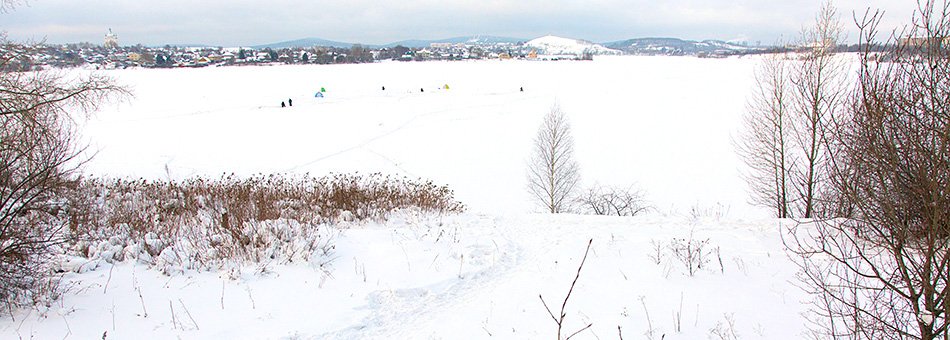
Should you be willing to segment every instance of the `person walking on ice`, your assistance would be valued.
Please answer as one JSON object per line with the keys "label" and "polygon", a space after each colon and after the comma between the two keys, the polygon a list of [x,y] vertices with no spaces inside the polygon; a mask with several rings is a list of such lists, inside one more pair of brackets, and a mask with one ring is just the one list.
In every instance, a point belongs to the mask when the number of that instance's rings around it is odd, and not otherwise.
{"label": "person walking on ice", "polygon": [[288,99],[288,102],[289,106],[293,107],[292,106],[292,99]]}

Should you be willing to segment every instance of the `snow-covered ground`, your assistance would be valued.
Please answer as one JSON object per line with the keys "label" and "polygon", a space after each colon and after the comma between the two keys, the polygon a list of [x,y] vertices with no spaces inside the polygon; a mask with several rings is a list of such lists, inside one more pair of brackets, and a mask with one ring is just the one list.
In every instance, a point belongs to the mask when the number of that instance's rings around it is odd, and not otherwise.
{"label": "snow-covered ground", "polygon": [[[599,57],[590,62],[499,61],[402,63],[388,62],[364,65],[239,67],[174,70],[119,69],[108,73],[135,87],[136,97],[117,107],[107,107],[84,126],[83,132],[96,154],[85,170],[98,175],[178,179],[196,175],[275,173],[380,172],[426,178],[451,187],[471,212],[449,216],[430,216],[401,211],[386,222],[351,225],[335,236],[331,263],[323,269],[312,263],[261,263],[212,272],[187,271],[169,277],[134,260],[111,264],[100,260],[67,264],[76,271],[64,275],[66,292],[53,306],[0,316],[0,339],[483,339],[539,339],[556,337],[557,327],[538,296],[557,314],[590,240],[590,252],[566,308],[565,335],[592,324],[578,339],[633,339],[779,339],[802,337],[805,294],[795,286],[795,267],[782,250],[779,221],[764,217],[766,212],[749,206],[730,138],[738,128],[756,59],[734,58],[719,60],[667,57]],[[538,123],[556,101],[573,122],[577,156],[586,184],[639,185],[657,208],[653,213],[633,218],[537,214],[525,190],[525,164]],[[692,277],[672,249],[691,240],[704,243],[706,263]],[[324,98],[313,97],[321,87],[327,89]],[[279,105],[293,98],[293,108]]]}
{"label": "snow-covered ground", "polygon": [[[596,183],[626,187],[636,183],[662,213],[685,213],[695,206],[702,208],[726,206],[734,216],[764,216],[767,212],[747,205],[748,196],[730,137],[738,131],[752,81],[753,57],[716,60],[680,57],[601,57],[590,61],[496,61],[407,63],[391,62],[357,65],[240,67],[163,70],[149,69],[114,70],[107,73],[134,87],[136,97],[123,105],[106,107],[89,122],[83,132],[96,156],[85,168],[91,174],[153,178],[181,178],[197,175],[217,177],[224,173],[249,174],[283,172],[322,174],[333,172],[379,172],[425,178],[450,187],[473,212],[499,214],[531,212],[535,209],[526,192],[526,160],[530,157],[532,142],[543,117],[557,101],[573,123],[577,157],[586,186]],[[279,103],[293,98],[293,107],[281,108]],[[325,98],[313,97],[322,88],[326,89]]]}
{"label": "snow-covered ground", "polygon": [[[445,217],[428,217],[405,213],[380,226],[373,224],[349,229],[336,239],[335,259],[325,271],[304,263],[264,263],[222,272],[191,272],[169,277],[140,264],[96,262],[97,270],[65,276],[69,291],[51,309],[17,311],[14,318],[0,318],[0,338],[73,339],[167,339],[177,337],[191,339],[533,339],[556,338],[557,326],[547,313],[539,296],[557,313],[576,274],[588,240],[593,240],[588,257],[566,307],[565,336],[591,323],[592,327],[574,339],[618,339],[618,325],[626,339],[720,339],[713,332],[717,330],[748,339],[784,339],[801,337],[804,293],[793,285],[795,268],[783,253],[776,221],[723,221],[711,216],[696,218],[629,218],[559,215],[525,215],[514,217],[469,214]],[[707,263],[693,277],[668,247],[675,238],[704,241]]]}

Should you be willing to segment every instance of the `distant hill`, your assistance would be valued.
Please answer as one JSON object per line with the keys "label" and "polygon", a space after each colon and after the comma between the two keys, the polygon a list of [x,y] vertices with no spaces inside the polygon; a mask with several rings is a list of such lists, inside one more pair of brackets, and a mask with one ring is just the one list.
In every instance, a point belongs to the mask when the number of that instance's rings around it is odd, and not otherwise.
{"label": "distant hill", "polygon": [[525,39],[522,39],[507,37],[480,35],[476,35],[474,36],[466,36],[456,37],[438,40],[422,40],[416,39],[399,41],[382,46],[385,47],[393,47],[399,45],[410,48],[429,47],[431,43],[448,43],[453,44],[464,43],[474,45],[485,45],[503,43],[509,43],[513,44],[526,41]]}
{"label": "distant hill", "polygon": [[715,40],[706,40],[701,42],[671,38],[637,38],[633,39],[603,44],[608,48],[620,50],[628,54],[643,55],[698,55],[703,53],[710,54],[729,54],[737,52],[746,52],[756,50],[757,48],[726,42]]}
{"label": "distant hill", "polygon": [[[428,47],[433,43],[443,43],[456,44],[463,43],[471,45],[514,44],[523,43],[527,46],[535,48],[542,54],[571,54],[579,56],[587,51],[595,55],[604,54],[665,55],[697,55],[701,54],[722,55],[754,51],[761,48],[748,47],[742,44],[715,40],[706,40],[701,42],[671,38],[639,38],[601,44],[597,44],[586,41],[552,36],[548,36],[530,40],[508,37],[481,35],[474,36],[464,36],[435,40],[427,40],[415,39],[399,41],[384,45],[363,44],[363,46],[372,48],[402,46],[412,48],[419,48]],[[346,48],[352,47],[355,43],[342,42],[316,38],[306,38],[260,45],[250,47],[255,49],[270,48],[274,49],[296,47],[327,46],[331,47]],[[203,46],[195,44],[190,47]]]}
{"label": "distant hill", "polygon": [[262,45],[250,46],[255,49],[269,48],[276,49],[281,48],[300,47],[323,46],[343,48],[348,48],[354,45],[354,43],[350,43],[334,41],[316,38],[306,38],[281,42]]}
{"label": "distant hill", "polygon": [[552,36],[547,36],[531,40],[525,44],[526,47],[536,49],[539,54],[558,55],[570,55],[581,56],[586,53],[593,55],[613,55],[622,54],[621,50],[612,49],[588,41]]}

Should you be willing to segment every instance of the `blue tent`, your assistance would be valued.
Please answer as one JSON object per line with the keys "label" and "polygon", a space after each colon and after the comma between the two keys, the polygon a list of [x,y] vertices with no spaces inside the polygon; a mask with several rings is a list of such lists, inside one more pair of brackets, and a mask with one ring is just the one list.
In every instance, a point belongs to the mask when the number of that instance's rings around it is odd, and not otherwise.
{"label": "blue tent", "polygon": [[324,97],[324,94],[321,92],[317,92],[315,95],[315,97],[322,98]]}

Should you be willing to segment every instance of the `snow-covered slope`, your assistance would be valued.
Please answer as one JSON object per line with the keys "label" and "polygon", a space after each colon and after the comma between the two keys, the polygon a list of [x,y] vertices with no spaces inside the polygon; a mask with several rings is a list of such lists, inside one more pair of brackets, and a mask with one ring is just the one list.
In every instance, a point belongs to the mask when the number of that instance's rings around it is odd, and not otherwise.
{"label": "snow-covered slope", "polygon": [[[90,260],[84,267],[95,270],[65,275],[67,291],[55,305],[34,311],[22,310],[0,318],[0,339],[497,339],[555,339],[557,327],[543,306],[547,304],[557,314],[591,239],[590,251],[565,309],[564,336],[592,323],[591,329],[578,334],[575,339],[618,339],[618,326],[625,339],[714,339],[712,332],[737,335],[743,339],[790,339],[802,336],[806,295],[794,285],[795,267],[783,253],[778,220],[742,221],[717,220],[714,216],[629,218],[563,215],[527,215],[504,217],[468,214],[457,216],[428,216],[405,213],[381,225],[352,226],[335,239],[334,261],[320,269],[313,263],[264,262],[213,272],[186,271],[169,277],[143,263]],[[691,276],[670,247],[678,239],[703,242],[704,267]]]}
{"label": "snow-covered slope", "polygon": [[717,55],[729,55],[738,52],[746,52],[756,49],[762,49],[755,47],[748,47],[739,43],[738,41],[727,42],[712,40],[706,40],[701,42],[671,38],[638,38],[604,44],[605,46],[622,51],[629,54],[640,55],[698,55],[702,54]]}
{"label": "snow-covered slope", "polygon": [[534,39],[526,43],[527,47],[537,49],[538,54],[555,55],[570,55],[581,56],[586,53],[594,55],[621,55],[622,51],[607,48],[601,45],[586,41],[548,35],[544,37]]}

